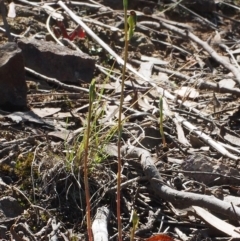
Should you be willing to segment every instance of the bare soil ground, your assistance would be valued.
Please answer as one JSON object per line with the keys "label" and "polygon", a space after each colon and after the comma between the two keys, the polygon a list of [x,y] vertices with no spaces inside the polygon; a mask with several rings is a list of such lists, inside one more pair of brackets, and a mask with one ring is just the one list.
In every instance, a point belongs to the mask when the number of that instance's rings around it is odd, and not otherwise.
{"label": "bare soil ground", "polygon": [[[121,209],[123,225],[123,240],[130,240],[131,226],[131,214],[134,209],[139,216],[139,223],[134,240],[145,240],[159,233],[167,233],[172,239],[157,236],[150,241],[173,240],[195,241],[206,240],[240,240],[239,222],[240,218],[240,164],[240,114],[239,110],[240,82],[239,52],[240,28],[239,1],[184,1],[177,4],[170,1],[136,1],[130,1],[129,10],[135,10],[137,14],[137,25],[134,35],[129,44],[128,62],[129,66],[125,82],[124,99],[122,146],[122,176]],[[29,110],[25,112],[0,111],[0,239],[7,240],[87,240],[85,193],[83,179],[83,140],[86,124],[89,100],[88,91],[89,83],[61,83],[39,75],[26,71],[26,80],[28,88],[27,99]],[[116,126],[117,122],[122,68],[121,63],[92,37],[87,32],[85,37],[63,42],[66,48],[79,49],[93,57],[97,63],[94,75],[97,91],[103,97],[97,97],[93,111],[89,154],[91,207],[92,222],[96,220],[96,213],[104,207],[107,214],[107,227],[109,240],[117,240],[116,197],[117,154],[116,150],[117,140]],[[82,21],[122,59],[124,42],[122,1],[102,1],[66,2],[67,7],[78,16],[82,17]],[[15,40],[23,38],[35,38],[55,42],[48,28],[62,41],[61,32],[57,32],[57,22],[53,19],[47,22],[48,15],[42,7],[44,2],[33,2],[39,6],[32,6],[28,2],[16,1],[16,18],[8,18],[11,33],[15,34]],[[64,22],[69,33],[78,25],[55,1],[50,5],[65,17]],[[159,129],[160,123],[159,98],[163,97],[164,122],[163,126],[166,146]],[[3,23],[0,17],[0,44],[7,43],[7,38],[3,31]]]}

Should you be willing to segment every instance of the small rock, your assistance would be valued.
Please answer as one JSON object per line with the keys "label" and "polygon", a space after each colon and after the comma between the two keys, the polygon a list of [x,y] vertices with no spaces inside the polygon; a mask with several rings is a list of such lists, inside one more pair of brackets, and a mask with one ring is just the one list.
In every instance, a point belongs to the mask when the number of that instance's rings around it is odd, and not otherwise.
{"label": "small rock", "polygon": [[0,107],[5,110],[9,111],[10,110],[22,110],[26,108],[27,103],[26,98],[27,92],[27,88],[25,78],[24,62],[22,52],[18,47],[16,43],[11,42],[4,45],[0,46],[0,97],[1,95],[0,102]]}
{"label": "small rock", "polygon": [[13,182],[12,178],[8,176],[2,176],[2,181],[8,185],[12,184]]}
{"label": "small rock", "polygon": [[83,53],[79,53],[66,47],[57,45],[57,44],[34,39],[21,39],[18,43],[18,45],[22,50],[25,62],[25,66],[39,73],[48,77],[55,78],[62,82],[67,82],[71,83],[78,84],[83,81],[88,83],[92,80],[95,67],[95,60],[88,55]]}
{"label": "small rock", "polygon": [[150,7],[144,7],[142,10],[142,12],[146,15],[152,15],[153,12]]}
{"label": "small rock", "polygon": [[22,212],[23,211],[21,206],[19,204],[16,199],[10,196],[5,196],[7,197],[2,197],[0,200],[0,210],[5,217],[10,218],[14,218],[20,215]]}

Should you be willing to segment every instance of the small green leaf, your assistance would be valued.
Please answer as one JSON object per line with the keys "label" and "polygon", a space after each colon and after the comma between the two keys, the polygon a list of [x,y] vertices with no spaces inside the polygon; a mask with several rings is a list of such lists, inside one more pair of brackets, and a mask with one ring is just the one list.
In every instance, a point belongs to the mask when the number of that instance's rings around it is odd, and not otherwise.
{"label": "small green leaf", "polygon": [[128,31],[128,39],[129,41],[132,37],[134,33],[136,25],[137,19],[136,12],[134,11],[130,11],[130,16],[129,16],[127,21],[128,23],[129,28]]}
{"label": "small green leaf", "polygon": [[164,137],[163,122],[163,97],[162,95],[159,99],[159,107],[160,121],[159,120],[160,128],[160,133],[162,137],[163,146],[165,147],[166,146],[165,135]]}
{"label": "small green leaf", "polygon": [[159,105],[160,115],[162,119],[163,111],[163,100],[162,95],[159,99]]}
{"label": "small green leaf", "polygon": [[129,15],[128,20],[129,28],[130,28],[134,29],[136,25],[137,15],[136,17],[136,12],[134,11],[130,11],[130,17]]}
{"label": "small green leaf", "polygon": [[138,226],[139,220],[139,218],[136,211],[134,210],[132,210],[131,217],[131,219],[133,226],[131,230],[131,232],[130,241],[134,241],[134,235],[136,230]]}
{"label": "small green leaf", "polygon": [[122,133],[123,129],[121,124],[118,134],[119,136],[119,140],[120,140],[122,136]]}
{"label": "small green leaf", "polygon": [[133,228],[136,230],[138,226],[139,220],[139,218],[136,211],[134,209],[132,217]]}

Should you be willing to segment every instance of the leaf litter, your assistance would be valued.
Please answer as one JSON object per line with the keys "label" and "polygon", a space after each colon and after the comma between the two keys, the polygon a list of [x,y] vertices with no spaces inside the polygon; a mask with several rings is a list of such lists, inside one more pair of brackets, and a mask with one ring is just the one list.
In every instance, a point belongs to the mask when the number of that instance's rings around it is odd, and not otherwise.
{"label": "leaf litter", "polygon": [[[137,13],[137,23],[134,35],[129,47],[129,60],[124,96],[122,147],[122,191],[121,206],[124,240],[130,240],[131,232],[131,214],[133,210],[138,214],[139,222],[135,235],[135,240],[239,240],[239,225],[240,209],[238,199],[240,194],[239,155],[239,85],[240,81],[239,66],[239,1],[183,1],[179,3],[172,1],[131,1],[130,8]],[[63,83],[47,76],[39,75],[26,68],[26,80],[28,84],[28,102],[31,110],[27,112],[0,112],[0,174],[0,184],[2,192],[0,200],[2,214],[1,221],[1,238],[7,240],[87,240],[85,192],[83,182],[83,141],[88,109],[88,83],[73,84]],[[60,2],[52,6],[48,3],[32,3],[21,0],[9,6],[9,13],[14,19],[8,19],[11,32],[18,38],[40,38],[44,41],[54,41],[69,48],[78,49],[94,57],[97,62],[95,76],[98,96],[93,109],[89,154],[89,179],[94,237],[109,240],[117,240],[116,196],[117,154],[116,150],[117,136],[116,122],[117,124],[121,77],[121,68],[123,52],[123,12],[121,8],[121,1],[106,1],[72,2],[67,6]],[[164,148],[159,128],[160,119],[159,100],[161,96],[163,101],[163,130],[167,145]],[[9,207],[5,207],[6,199],[9,206],[17,201],[24,211],[8,214]],[[78,16],[87,25],[79,27],[74,15]],[[1,44],[8,40],[3,34],[0,38]],[[104,232],[98,229],[100,225],[104,225]],[[61,39],[66,37],[69,41],[65,42]],[[150,12],[144,9],[150,6]],[[210,11],[201,11],[202,7]]]}

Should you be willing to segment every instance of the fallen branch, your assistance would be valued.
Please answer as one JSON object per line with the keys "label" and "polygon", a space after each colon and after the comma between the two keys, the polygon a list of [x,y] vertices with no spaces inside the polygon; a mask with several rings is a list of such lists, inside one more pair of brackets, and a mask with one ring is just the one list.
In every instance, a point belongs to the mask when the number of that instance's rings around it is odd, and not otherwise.
{"label": "fallen branch", "polygon": [[218,93],[230,93],[239,97],[240,97],[240,89],[236,88],[229,88],[224,86],[222,87],[214,83],[207,81],[202,80],[198,80],[197,87],[200,89],[205,89],[212,90]]}
{"label": "fallen branch", "polygon": [[122,155],[126,158],[138,158],[144,172],[151,184],[151,185],[157,196],[167,201],[175,203],[183,203],[184,205],[191,206],[193,205],[202,207],[233,218],[240,218],[240,208],[236,206],[232,206],[231,203],[226,202],[218,199],[212,196],[208,196],[189,192],[179,191],[175,190],[168,186],[164,184],[163,180],[159,172],[154,164],[154,160],[152,159],[151,154],[147,151],[143,149],[134,147],[125,146],[121,148]]}
{"label": "fallen branch", "polygon": [[110,213],[108,208],[106,207],[101,207],[97,209],[97,212],[94,220],[92,224],[92,229],[94,241],[108,241],[108,232],[107,225]]}

